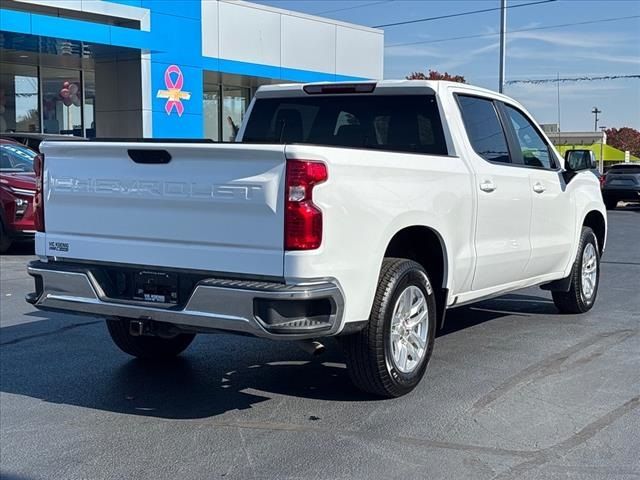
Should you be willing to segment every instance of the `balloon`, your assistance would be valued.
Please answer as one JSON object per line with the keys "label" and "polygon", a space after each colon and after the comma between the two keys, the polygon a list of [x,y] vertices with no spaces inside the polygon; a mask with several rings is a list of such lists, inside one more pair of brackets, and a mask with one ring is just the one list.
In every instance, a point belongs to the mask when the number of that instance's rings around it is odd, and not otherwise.
{"label": "balloon", "polygon": [[65,88],[64,88],[60,90],[60,96],[65,99],[70,97],[70,93],[69,89]]}
{"label": "balloon", "polygon": [[74,105],[79,107],[81,104],[81,103],[80,99],[78,95],[72,95],[70,98],[73,104]]}
{"label": "balloon", "polygon": [[77,85],[74,83],[73,83],[68,86],[69,90],[72,95],[75,95],[78,91],[79,90]]}
{"label": "balloon", "polygon": [[67,97],[64,97],[62,101],[65,106],[69,107],[72,103],[72,102],[71,98]]}
{"label": "balloon", "polygon": [[63,88],[69,88],[70,84],[68,81],[65,81],[63,84]]}

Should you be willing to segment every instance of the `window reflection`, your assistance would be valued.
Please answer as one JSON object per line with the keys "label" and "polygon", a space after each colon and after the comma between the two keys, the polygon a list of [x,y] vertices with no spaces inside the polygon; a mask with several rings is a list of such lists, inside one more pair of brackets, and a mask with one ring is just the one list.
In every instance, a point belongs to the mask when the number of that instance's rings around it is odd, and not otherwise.
{"label": "window reflection", "polygon": [[85,71],[84,74],[84,124],[85,136],[88,138],[93,138],[96,136],[95,113],[95,72],[91,71]]}
{"label": "window reflection", "polygon": [[250,102],[250,88],[230,86],[211,83],[204,83],[203,105],[204,127],[204,137],[214,139],[212,140],[225,142],[234,141],[238,131],[241,125],[244,114]]}
{"label": "window reflection", "polygon": [[2,63],[0,69],[0,132],[40,132],[40,118],[38,106],[38,84],[37,67],[31,66]]}
{"label": "window reflection", "polygon": [[223,121],[222,125],[223,129],[222,141],[234,141],[239,128],[242,122],[243,117],[249,103],[250,92],[250,88],[223,86]]}
{"label": "window reflection", "polygon": [[204,118],[204,134],[205,138],[209,138],[218,141],[220,140],[219,125],[220,92],[220,86],[216,84],[209,84],[205,83],[204,86],[203,112]]}
{"label": "window reflection", "polygon": [[41,74],[43,93],[43,133],[60,134],[72,134],[78,136],[83,136],[82,127],[82,114],[81,110],[82,100],[82,92],[79,71],[74,70],[47,68],[41,68]]}

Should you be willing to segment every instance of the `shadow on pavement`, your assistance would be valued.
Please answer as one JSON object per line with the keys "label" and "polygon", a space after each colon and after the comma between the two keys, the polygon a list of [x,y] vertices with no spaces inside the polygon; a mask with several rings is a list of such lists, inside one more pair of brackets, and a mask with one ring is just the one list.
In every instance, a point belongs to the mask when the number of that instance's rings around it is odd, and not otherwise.
{"label": "shadow on pavement", "polygon": [[557,314],[558,312],[551,299],[537,296],[518,294],[507,294],[500,297],[470,305],[454,308],[447,311],[444,328],[439,331],[438,336],[444,336],[505,316],[516,316],[529,317],[533,315],[548,315]]}
{"label": "shadow on pavement", "polygon": [[[73,323],[59,321],[57,314],[38,312],[38,316],[53,317],[61,327],[57,330],[44,331],[39,321],[2,328],[3,343],[0,385],[2,392],[26,396],[46,401],[120,413],[175,419],[191,419],[212,417],[233,410],[245,410],[279,395],[304,398],[352,402],[377,400],[355,389],[349,379],[339,345],[332,339],[327,340],[327,353],[313,358],[292,344],[228,335],[201,335],[182,356],[168,362],[146,362],[129,358],[112,344],[103,322],[80,317]],[[440,335],[447,335],[507,315],[527,316],[557,312],[551,301],[539,297],[511,294],[470,307],[462,307],[449,311],[445,328]]]}
{"label": "shadow on pavement", "polygon": [[3,393],[22,395],[51,402],[121,413],[176,419],[191,419],[212,417],[231,410],[244,410],[279,395],[327,400],[350,401],[374,400],[354,389],[348,377],[339,347],[333,341],[328,342],[326,354],[318,357],[311,357],[293,345],[245,337],[222,335],[201,335],[184,354],[170,362],[147,362],[133,359],[121,352],[112,344],[103,322],[88,322],[83,318],[77,321],[83,325],[73,328],[67,324],[57,333],[38,330],[30,323],[2,328],[3,338],[13,338],[1,346],[0,389]]}

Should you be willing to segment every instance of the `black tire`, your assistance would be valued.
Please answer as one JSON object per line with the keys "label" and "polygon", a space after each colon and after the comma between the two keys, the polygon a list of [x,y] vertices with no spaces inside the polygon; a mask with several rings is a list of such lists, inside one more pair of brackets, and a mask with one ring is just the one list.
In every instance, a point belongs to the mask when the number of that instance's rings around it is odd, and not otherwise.
{"label": "black tire", "polygon": [[1,220],[0,222],[0,253],[4,253],[8,251],[12,243],[11,239],[8,235],[5,229],[4,224]]}
{"label": "black tire", "polygon": [[[345,350],[349,374],[353,382],[359,389],[378,396],[390,398],[402,396],[412,391],[423,377],[433,349],[437,319],[435,295],[426,271],[417,263],[411,260],[396,258],[386,258],[383,262],[372,309],[367,327],[357,333],[340,338]],[[417,286],[425,296],[428,312],[428,329],[424,354],[414,369],[409,373],[403,373],[395,367],[391,346],[391,325],[394,307],[401,293],[409,286]]]}
{"label": "black tire", "polygon": [[165,359],[175,357],[185,350],[191,343],[195,337],[195,334],[179,334],[174,337],[166,338],[155,336],[134,336],[129,333],[129,319],[107,319],[107,328],[115,344],[124,352],[135,357],[143,359]]}
{"label": "black tire", "polygon": [[[600,277],[600,257],[597,239],[592,229],[588,227],[582,227],[582,230],[576,259],[572,268],[570,280],[570,288],[568,292],[557,291],[553,291],[552,295],[554,303],[561,313],[575,314],[588,312],[595,303],[597,295]],[[582,268],[583,258],[588,245],[592,245],[595,250],[596,274],[594,290],[591,297],[587,298],[583,290],[582,281]]]}
{"label": "black tire", "polygon": [[617,208],[618,200],[614,199],[604,199],[604,202],[607,210],[613,210]]}

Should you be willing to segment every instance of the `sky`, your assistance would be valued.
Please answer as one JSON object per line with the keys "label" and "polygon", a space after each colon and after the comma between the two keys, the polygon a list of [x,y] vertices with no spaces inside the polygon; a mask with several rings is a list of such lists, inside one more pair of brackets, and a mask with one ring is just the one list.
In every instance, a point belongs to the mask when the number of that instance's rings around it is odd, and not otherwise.
{"label": "sky", "polygon": [[[640,0],[556,0],[551,2],[508,9],[507,17],[506,81],[534,80],[591,76],[640,75]],[[478,14],[385,28],[384,79],[402,78],[414,71],[438,70],[465,76],[467,83],[498,90],[500,11],[496,10]],[[258,3],[368,26],[375,26],[403,21],[500,7],[500,0],[252,0]],[[618,128],[626,126],[640,129],[640,79],[625,79],[560,83],[560,123],[562,131],[588,131],[594,129],[594,116],[591,112],[595,105],[602,111],[598,125]],[[557,82],[543,84],[517,83],[506,86],[505,93],[522,103],[534,116],[539,123],[558,123],[558,99]],[[508,0],[509,7],[536,0]],[[458,39],[454,37],[481,35],[475,38]]]}

